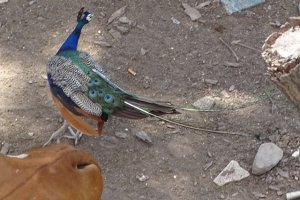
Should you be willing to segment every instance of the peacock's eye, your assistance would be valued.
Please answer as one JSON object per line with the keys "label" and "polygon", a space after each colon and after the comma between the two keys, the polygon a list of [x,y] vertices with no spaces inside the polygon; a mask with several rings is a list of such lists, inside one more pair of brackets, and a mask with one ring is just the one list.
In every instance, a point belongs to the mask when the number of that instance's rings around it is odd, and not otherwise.
{"label": "peacock's eye", "polygon": [[89,80],[87,84],[88,86],[92,86],[93,85],[93,81],[91,80]]}
{"label": "peacock's eye", "polygon": [[104,95],[104,91],[102,89],[98,89],[97,92],[98,92],[98,96],[103,97]]}
{"label": "peacock's eye", "polygon": [[104,101],[107,103],[109,103],[113,102],[113,96],[109,94],[106,94],[104,97]]}
{"label": "peacock's eye", "polygon": [[95,91],[96,90],[89,90],[89,96],[92,100],[96,100],[97,96],[97,95]]}
{"label": "peacock's eye", "polygon": [[93,80],[94,84],[94,85],[99,86],[100,86],[102,82],[100,81],[102,80],[95,79]]}

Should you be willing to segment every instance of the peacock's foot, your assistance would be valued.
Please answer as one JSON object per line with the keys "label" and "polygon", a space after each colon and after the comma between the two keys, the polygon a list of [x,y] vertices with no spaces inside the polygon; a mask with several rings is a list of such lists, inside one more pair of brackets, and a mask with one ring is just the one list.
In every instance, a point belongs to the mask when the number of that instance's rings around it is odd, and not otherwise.
{"label": "peacock's foot", "polygon": [[79,141],[83,134],[79,131],[76,130],[76,134],[73,129],[69,126],[68,129],[71,134],[72,135],[64,135],[63,137],[70,139],[73,139],[74,140],[74,144],[77,145]]}
{"label": "peacock's foot", "polygon": [[75,145],[77,145],[79,140],[82,136],[82,133],[78,131],[76,131],[76,134],[74,131],[69,125],[66,120],[65,120],[63,124],[58,130],[53,133],[46,143],[44,143],[44,147],[51,143],[54,139],[55,139],[59,140],[61,136],[59,135],[61,135],[68,129],[71,134],[70,136],[66,135],[62,136],[66,138],[75,140]]}

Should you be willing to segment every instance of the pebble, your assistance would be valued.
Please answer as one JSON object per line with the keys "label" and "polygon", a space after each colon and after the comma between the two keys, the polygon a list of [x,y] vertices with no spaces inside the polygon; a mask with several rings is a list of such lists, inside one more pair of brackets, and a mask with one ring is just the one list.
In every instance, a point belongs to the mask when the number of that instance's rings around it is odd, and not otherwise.
{"label": "pebble", "polygon": [[30,1],[29,4],[30,6],[34,4],[36,1],[34,0]]}
{"label": "pebble", "polygon": [[121,35],[119,31],[118,33],[118,31],[114,29],[110,29],[109,32],[112,36],[114,39],[119,40],[120,40],[122,36]]}
{"label": "pebble", "polygon": [[93,43],[102,47],[108,47],[109,48],[113,46],[109,43],[105,41],[98,41],[100,42],[95,42]]}
{"label": "pebble", "polygon": [[48,75],[44,74],[40,76],[45,80],[47,80],[47,76]]}
{"label": "pebble", "polygon": [[124,34],[129,32],[129,28],[128,28],[124,26],[115,26],[115,28],[121,32],[123,34]]}
{"label": "pebble", "polygon": [[224,90],[222,90],[221,93],[222,98],[229,98],[231,96]]}
{"label": "pebble", "polygon": [[117,132],[116,131],[115,136],[119,138],[124,139],[128,137],[128,134],[123,132]]}
{"label": "pebble", "polygon": [[287,171],[283,171],[282,169],[278,168],[277,167],[277,171],[279,175],[285,178],[289,178],[289,172]]}
{"label": "pebble", "polygon": [[193,103],[193,106],[198,109],[203,110],[209,110],[213,108],[216,103],[216,102],[215,98],[214,98],[210,96],[206,96],[202,98]]}
{"label": "pebble", "polygon": [[194,21],[198,20],[201,16],[200,12],[196,9],[192,7],[186,3],[182,3],[183,8],[185,9],[184,12],[190,17],[192,21]]}
{"label": "pebble", "polygon": [[109,18],[107,22],[107,24],[109,24],[115,20],[116,19],[117,19],[125,13],[126,9],[127,6],[125,6],[121,8],[114,12]]}
{"label": "pebble", "polygon": [[28,135],[29,136],[31,137],[35,134],[33,132],[29,132]]}
{"label": "pebble", "polygon": [[141,48],[141,54],[143,57],[146,53],[147,55],[148,50],[147,50],[143,48]]}
{"label": "pebble", "polygon": [[7,1],[9,0],[0,0],[0,4],[5,3],[9,2]]}
{"label": "pebble", "polygon": [[133,21],[124,16],[119,18],[119,22],[123,23],[124,24],[132,24]]}
{"label": "pebble", "polygon": [[268,197],[264,194],[257,192],[252,192],[253,195],[257,198],[265,198]]}
{"label": "pebble", "polygon": [[206,1],[204,2],[199,4],[194,8],[199,9],[200,9],[204,7],[209,6],[211,3],[211,1]]}
{"label": "pebble", "polygon": [[136,137],[142,141],[149,144],[152,144],[152,141],[149,135],[144,131],[140,131],[134,135],[136,136]]}
{"label": "pebble", "polygon": [[252,173],[256,175],[261,175],[267,172],[277,165],[280,160],[281,160],[283,156],[283,150],[273,143],[263,143],[259,148],[254,160],[252,167]]}
{"label": "pebble", "polygon": [[229,93],[230,92],[234,91],[235,87],[234,85],[231,85],[229,89]]}
{"label": "pebble", "polygon": [[242,180],[250,175],[249,172],[241,167],[240,166],[237,161],[233,160],[232,160],[213,181],[213,182],[219,186],[222,186],[228,183]]}
{"label": "pebble", "polygon": [[137,175],[136,174],[136,178],[141,182],[144,182],[148,180],[150,178],[142,173]]}
{"label": "pebble", "polygon": [[213,165],[213,161],[210,162],[206,164],[205,164],[203,168],[204,168],[204,171],[206,171]]}
{"label": "pebble", "polygon": [[207,84],[216,85],[218,82],[218,80],[210,79],[204,79],[204,82]]}

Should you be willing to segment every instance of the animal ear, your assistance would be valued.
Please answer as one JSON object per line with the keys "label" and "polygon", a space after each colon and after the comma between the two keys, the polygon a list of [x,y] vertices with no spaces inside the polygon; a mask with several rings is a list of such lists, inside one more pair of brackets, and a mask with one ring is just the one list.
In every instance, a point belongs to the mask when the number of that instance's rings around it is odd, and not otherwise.
{"label": "animal ear", "polygon": [[78,22],[80,20],[84,11],[84,7],[82,7],[78,13],[77,20]]}

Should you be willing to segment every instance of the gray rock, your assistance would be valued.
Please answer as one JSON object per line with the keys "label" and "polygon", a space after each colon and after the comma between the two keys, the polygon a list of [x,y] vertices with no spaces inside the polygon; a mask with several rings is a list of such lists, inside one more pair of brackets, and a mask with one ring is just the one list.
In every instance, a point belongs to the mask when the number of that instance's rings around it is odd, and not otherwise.
{"label": "gray rock", "polygon": [[194,21],[198,20],[201,16],[200,12],[196,9],[185,3],[182,3],[183,8],[185,9],[184,12],[190,17],[192,21]]}
{"label": "gray rock", "polygon": [[123,34],[128,33],[129,32],[129,28],[124,26],[117,26],[119,25],[115,26],[117,30],[118,30]]}
{"label": "gray rock", "polygon": [[240,166],[237,161],[233,160],[222,170],[222,171],[214,180],[214,184],[215,182],[218,186],[222,186],[228,183],[242,180],[250,175],[249,172],[241,167]]}
{"label": "gray rock", "polygon": [[128,134],[123,132],[117,132],[116,131],[115,136],[119,138],[124,139],[128,137]]}
{"label": "gray rock", "polygon": [[148,144],[152,144],[152,141],[149,135],[144,131],[141,131],[137,133],[136,132],[135,136],[142,141],[148,143]]}
{"label": "gray rock", "polygon": [[197,108],[197,109],[204,110],[209,110],[213,108],[216,103],[216,102],[215,98],[214,98],[210,96],[206,96],[202,98],[193,103],[193,106]]}
{"label": "gray rock", "polygon": [[256,175],[260,175],[265,173],[272,169],[273,167],[277,165],[280,160],[281,160],[283,156],[283,150],[273,143],[263,143],[259,148],[254,160],[252,168],[252,173]]}
{"label": "gray rock", "polygon": [[106,47],[109,48],[113,46],[109,43],[105,41],[101,41],[97,42],[98,41],[94,42],[94,44],[99,45],[102,47]]}
{"label": "gray rock", "polygon": [[112,36],[114,39],[119,40],[120,40],[122,36],[121,35],[119,31],[118,33],[118,31],[114,29],[110,29],[109,32]]}
{"label": "gray rock", "polygon": [[210,79],[204,79],[204,82],[207,84],[216,85],[218,82],[218,80]]}
{"label": "gray rock", "polygon": [[8,0],[0,0],[0,4],[8,2]]}

